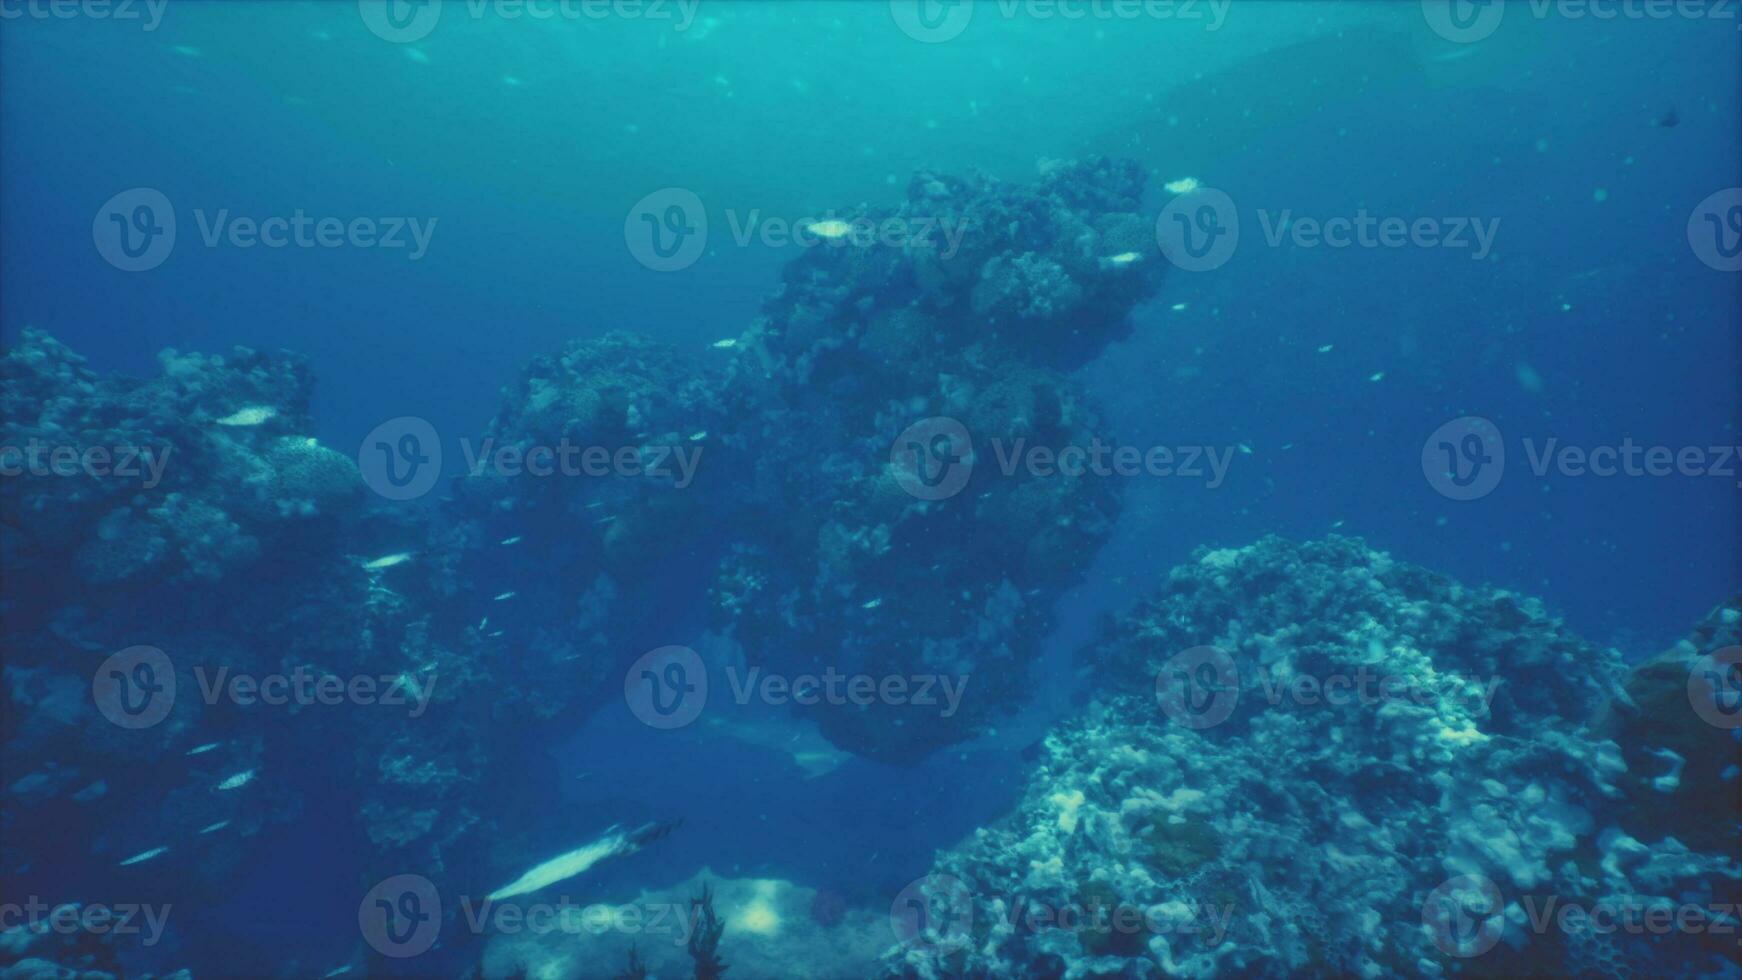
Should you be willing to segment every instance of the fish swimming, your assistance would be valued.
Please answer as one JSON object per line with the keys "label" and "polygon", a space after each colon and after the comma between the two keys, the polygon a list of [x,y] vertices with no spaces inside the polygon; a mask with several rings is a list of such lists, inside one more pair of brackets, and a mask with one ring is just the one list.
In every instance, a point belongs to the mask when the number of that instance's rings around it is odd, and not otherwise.
{"label": "fish swimming", "polygon": [[629,833],[614,825],[600,838],[575,850],[557,856],[530,869],[514,881],[490,894],[487,900],[496,901],[534,892],[561,881],[580,875],[603,860],[635,853],[647,845],[668,835],[682,821],[666,821],[646,824]]}

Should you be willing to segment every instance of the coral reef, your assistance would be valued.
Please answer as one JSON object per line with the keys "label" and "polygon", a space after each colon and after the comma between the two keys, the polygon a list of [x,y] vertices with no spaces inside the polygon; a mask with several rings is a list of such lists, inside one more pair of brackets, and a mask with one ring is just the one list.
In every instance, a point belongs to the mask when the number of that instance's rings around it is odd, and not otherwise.
{"label": "coral reef", "polygon": [[[962,710],[949,717],[891,704],[833,705],[816,713],[827,737],[852,751],[901,762],[974,734],[1027,697],[1027,668],[1049,626],[1052,601],[1079,576],[1109,532],[1119,504],[1107,481],[1039,478],[1002,458],[1012,449],[1085,446],[1103,432],[1086,396],[1064,372],[1093,357],[1128,327],[1128,313],[1156,286],[1159,260],[1137,213],[1144,177],[1134,165],[1094,161],[1049,165],[1035,187],[920,173],[900,208],[850,215],[876,225],[943,230],[893,246],[810,249],[790,264],[762,316],[738,342],[727,394],[738,442],[756,454],[742,541],[724,560],[713,590],[714,606],[752,660],[794,673],[832,668],[846,675],[955,677],[970,682]],[[963,483],[949,494],[912,493],[890,458],[905,430],[929,418],[957,425],[973,448]]]}
{"label": "coral reef", "polygon": [[[1714,695],[1742,689],[1733,681],[1714,690],[1706,671],[1737,670],[1742,658],[1742,599],[1741,595],[1713,609],[1686,640],[1632,668],[1623,685],[1624,693],[1602,713],[1594,726],[1601,735],[1616,742],[1629,769],[1619,782],[1633,806],[1623,816],[1623,825],[1630,834],[1652,843],[1668,835],[1698,849],[1742,854],[1742,822],[1715,816],[1742,813],[1742,779],[1737,778],[1742,754],[1742,724],[1737,723],[1738,704],[1717,704]],[[1693,697],[1707,712],[1688,710]]]}
{"label": "coral reef", "polygon": [[[301,357],[239,348],[220,357],[165,351],[153,378],[102,377],[45,333],[26,329],[0,362],[0,504],[6,704],[0,738],[10,771],[1,806],[0,882],[148,875],[163,902],[194,901],[232,889],[252,839],[273,823],[300,819],[306,796],[355,800],[355,811],[326,818],[370,856],[364,875],[416,868],[444,889],[477,890],[573,833],[541,800],[542,747],[598,706],[634,655],[705,628],[695,611],[709,608],[754,664],[788,673],[971,676],[973,689],[950,716],[875,703],[816,711],[824,735],[854,752],[902,760],[971,735],[1026,696],[1025,670],[1055,597],[1082,572],[1118,509],[1103,481],[1038,480],[981,465],[957,497],[922,501],[903,489],[889,461],[894,437],[925,414],[952,414],[976,434],[1054,446],[1091,439],[1095,414],[1065,373],[1125,330],[1126,313],[1154,287],[1157,263],[1137,254],[1141,173],[1127,164],[1052,165],[1035,187],[921,174],[898,209],[865,213],[938,231],[899,241],[809,249],[790,265],[763,318],[735,345],[696,359],[630,334],[611,334],[535,360],[504,392],[501,408],[438,508],[407,508],[367,492],[355,459],[318,442],[307,410],[313,381]],[[105,722],[102,709],[162,690],[174,708],[155,718]],[[378,692],[364,709],[355,695],[315,697],[319,685],[359,679]],[[306,684],[302,695],[262,706],[260,683]],[[121,692],[92,699],[111,676]],[[392,711],[379,691],[406,695]]]}
{"label": "coral reef", "polygon": [[[298,356],[241,349],[211,357],[164,351],[154,378],[103,378],[50,336],[28,329],[0,361],[0,574],[5,575],[0,886],[149,884],[161,904],[212,905],[246,879],[257,839],[276,824],[313,819],[358,853],[366,880],[414,869],[447,895],[482,894],[573,837],[573,814],[551,805],[545,750],[608,699],[635,656],[717,627],[747,664],[779,675],[959,682],[948,709],[890,697],[797,704],[836,747],[899,763],[982,733],[1022,703],[1055,600],[1083,575],[1120,513],[1111,481],[1040,475],[1021,456],[1105,441],[1095,407],[1070,373],[1121,336],[1160,275],[1135,166],[1093,160],[1048,165],[1035,185],[920,173],[900,206],[849,211],[852,221],[914,231],[902,239],[806,248],[745,334],[693,356],[624,332],[572,344],[527,366],[436,508],[407,507],[367,492],[356,461],[313,437],[309,371]],[[938,859],[937,873],[905,898],[925,910],[880,968],[897,977],[1699,972],[1725,962],[1716,932],[1622,936],[1540,913],[1545,901],[1590,908],[1719,907],[1738,895],[1737,824],[1701,808],[1737,798],[1734,705],[1699,706],[1697,679],[1734,666],[1739,603],[1719,607],[1687,642],[1636,668],[1569,635],[1534,599],[1455,583],[1342,538],[1202,552],[1082,654],[1097,700],[1049,736],[1018,810]],[[783,880],[699,878],[653,897],[694,927],[674,944],[626,933],[493,938],[482,960],[485,975],[593,976],[628,961],[628,975],[830,976],[871,975],[890,935],[888,918]],[[120,945],[13,931],[0,937],[6,976],[122,973]],[[782,734],[780,748],[820,772],[846,756]],[[1449,911],[1493,911],[1473,933],[1448,929]],[[263,704],[264,678],[304,693]],[[345,813],[308,813],[308,799],[348,801]]]}
{"label": "coral reef", "polygon": [[[1616,923],[1685,910],[1721,924],[1742,891],[1731,820],[1729,846],[1701,849],[1665,833],[1655,813],[1634,810],[1629,755],[1587,721],[1619,694],[1625,672],[1617,654],[1574,640],[1533,601],[1503,591],[1462,586],[1341,537],[1295,545],[1273,538],[1246,548],[1199,553],[1082,655],[1101,684],[1094,704],[1050,735],[1017,811],[941,856],[923,888],[934,906],[927,922],[885,959],[886,977],[1134,977],[1252,975],[1689,975],[1718,970],[1734,956],[1720,929],[1618,929]],[[1723,784],[1718,774],[1702,769],[1701,793]]]}

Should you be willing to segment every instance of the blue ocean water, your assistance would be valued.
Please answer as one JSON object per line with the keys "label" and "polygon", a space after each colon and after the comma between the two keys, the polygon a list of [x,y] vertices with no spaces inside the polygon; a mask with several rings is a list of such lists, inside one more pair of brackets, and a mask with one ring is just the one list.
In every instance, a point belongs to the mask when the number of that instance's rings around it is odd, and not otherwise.
{"label": "blue ocean water", "polygon": [[[380,745],[315,717],[227,722],[213,741],[248,743],[246,834],[191,869],[186,842],[135,864],[177,820],[207,813],[142,774],[188,763],[195,723],[169,744],[42,760],[49,695],[15,693],[8,723],[6,892],[58,901],[174,901],[164,941],[72,944],[60,957],[129,975],[186,968],[195,976],[506,975],[519,935],[450,927],[429,954],[385,956],[359,928],[358,898],[394,866],[473,893],[617,826],[684,821],[666,837],[568,883],[603,902],[689,886],[699,873],[815,888],[818,922],[876,916],[943,851],[1020,813],[1045,736],[1096,699],[1104,679],[1078,652],[1200,550],[1339,534],[1459,581],[1538,597],[1562,630],[1635,665],[1673,646],[1738,588],[1738,236],[1742,22],[1720,3],[1664,17],[1618,3],[1612,18],[1544,4],[1249,2],[1227,4],[768,2],[678,4],[282,2],[54,5],[4,0],[0,36],[0,323],[7,349],[29,349],[28,328],[53,336],[101,376],[157,377],[160,352],[294,351],[314,379],[303,435],[361,464],[389,419],[422,419],[445,445],[442,488],[407,502],[366,496],[385,516],[333,534],[331,559],[450,555],[440,585],[395,586],[391,561],[369,580],[431,610],[428,630],[508,631],[487,667],[442,666],[437,684],[466,684],[458,744],[431,750],[425,788],[449,756],[486,773],[388,823],[478,826],[395,852],[367,778],[333,775]],[[641,334],[714,371],[750,378],[758,318],[799,347],[803,304],[838,281],[871,312],[904,288],[807,260],[807,248],[765,233],[914,201],[915,172],[1027,188],[1064,161],[1128,160],[1147,181],[1137,212],[1150,236],[1132,260],[1161,270],[1106,339],[1089,323],[1056,341],[1061,403],[1093,402],[1096,435],[1129,447],[1204,448],[1223,476],[1117,479],[1109,526],[1018,590],[1041,617],[1009,628],[1034,649],[994,663],[928,647],[930,668],[1032,677],[1034,689],[911,753],[855,729],[747,709],[651,740],[621,674],[642,653],[668,643],[790,674],[837,662],[851,642],[783,606],[746,626],[708,615],[741,538],[724,517],[673,518],[616,544],[579,527],[619,506],[608,496],[549,520],[528,497],[476,504],[459,442],[534,430],[529,364],[617,330]],[[342,660],[289,634],[360,606],[322,566],[320,533],[192,579],[159,565],[116,588],[65,572],[107,511],[34,505],[6,515],[20,553],[55,519],[73,527],[7,570],[8,669],[36,684],[56,645],[182,649],[234,640],[270,650],[257,670]],[[863,364],[829,375],[830,327],[807,327],[812,359],[776,385],[799,416],[766,427],[810,448],[759,449],[751,420],[770,394],[695,395],[659,368],[637,393],[741,466],[722,491],[752,535],[809,527],[795,467],[824,483],[861,447],[826,414],[882,382]],[[638,616],[561,638],[599,669],[551,675],[540,656],[600,593],[571,569],[612,546],[632,554],[607,590]],[[961,583],[936,573],[864,575],[821,605],[900,608]],[[1564,447],[1691,451],[1703,468],[1599,477],[1553,454]],[[1506,449],[1503,477],[1472,499],[1423,461],[1444,452],[1456,477],[1482,452],[1441,428],[1470,417]],[[174,248],[133,272],[103,242],[132,241],[137,188],[173,207]],[[1187,234],[1239,225],[1234,251],[1201,269],[1166,245],[1174,203],[1213,191],[1229,209],[1181,211]],[[372,229],[333,246],[244,244],[233,222],[278,218]],[[706,241],[675,270],[657,254],[669,188],[700,201]],[[147,410],[118,394],[78,444],[142,438]],[[839,965],[807,960],[790,974],[752,958],[731,977],[879,975],[843,946]],[[48,431],[49,398],[20,382],[7,439]],[[934,534],[906,544],[910,570],[975,543]],[[1004,337],[950,339],[929,384]],[[534,975],[612,976],[590,946]],[[190,430],[241,431],[215,419],[266,399],[201,402]],[[769,581],[831,579],[770,545]],[[936,403],[908,412],[877,408],[876,451]],[[744,949],[756,904],[732,900],[725,950]],[[1332,244],[1338,222],[1428,229]],[[526,689],[572,687],[572,702],[540,718]],[[203,618],[211,605],[247,610],[257,634]],[[92,780],[108,782],[107,811],[66,802]],[[75,770],[43,803],[17,781]],[[384,643],[347,668],[398,673]],[[415,538],[421,521],[450,530],[452,547]],[[975,534],[1042,535],[996,518]],[[508,729],[556,721],[529,746]],[[72,386],[54,397],[95,405],[97,394]],[[838,512],[873,506],[842,490]],[[210,483],[251,479],[214,466]]]}

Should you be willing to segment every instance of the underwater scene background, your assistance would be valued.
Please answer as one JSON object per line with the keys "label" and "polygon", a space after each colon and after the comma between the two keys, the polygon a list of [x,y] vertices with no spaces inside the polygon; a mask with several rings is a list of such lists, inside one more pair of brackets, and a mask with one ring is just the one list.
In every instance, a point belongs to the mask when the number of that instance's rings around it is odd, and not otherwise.
{"label": "underwater scene background", "polygon": [[1742,569],[1738,564],[1738,291],[1742,284],[1742,16],[1733,2],[1040,0],[805,2],[635,0],[0,0],[0,632],[0,977],[721,977],[1738,976]]}

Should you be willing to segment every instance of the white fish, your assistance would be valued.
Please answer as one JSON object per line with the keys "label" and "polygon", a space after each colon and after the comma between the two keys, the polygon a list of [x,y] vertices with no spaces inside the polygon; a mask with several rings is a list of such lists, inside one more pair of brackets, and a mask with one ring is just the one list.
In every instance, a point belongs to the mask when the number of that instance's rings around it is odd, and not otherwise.
{"label": "white fish", "polygon": [[1105,258],[1105,262],[1110,265],[1116,267],[1127,266],[1140,260],[1144,257],[1139,252],[1133,251],[1128,251]]}
{"label": "white fish", "polygon": [[523,536],[519,535],[515,535],[501,540],[499,545],[506,546],[510,546],[518,543],[523,540]]}
{"label": "white fish", "polygon": [[868,610],[872,610],[878,608],[882,603],[882,598],[874,598],[863,603],[861,608]]}
{"label": "white fish", "polygon": [[1189,176],[1165,183],[1164,188],[1172,194],[1184,194],[1198,189],[1202,185],[1197,178]]}
{"label": "white fish", "polygon": [[232,790],[246,785],[254,779],[257,771],[256,769],[250,769],[234,774],[226,779],[217,786],[217,790]]}
{"label": "white fish", "polygon": [[496,638],[504,635],[505,631],[499,629],[487,634],[488,638]]}
{"label": "white fish", "polygon": [[1188,304],[1185,302],[1179,302],[1172,305],[1170,309],[1175,312],[1180,312],[1184,311],[1188,308]]}
{"label": "white fish", "polygon": [[224,820],[208,825],[197,832],[202,835],[213,833],[226,827],[230,824],[230,820]]}
{"label": "white fish", "polygon": [[716,349],[729,349],[735,347],[738,342],[736,338],[726,338],[715,341],[711,346]]}
{"label": "white fish", "polygon": [[1379,371],[1371,375],[1368,380],[1371,382],[1377,382],[1383,380],[1385,373],[1384,371]]}
{"label": "white fish", "polygon": [[1323,344],[1316,349],[1318,353],[1322,354],[1330,352],[1333,348],[1333,344]]}
{"label": "white fish", "polygon": [[555,883],[582,874],[601,861],[631,849],[628,837],[619,827],[613,827],[601,838],[580,848],[558,856],[533,867],[513,882],[488,895],[489,901],[497,901],[536,891]]}
{"label": "white fish", "polygon": [[199,755],[213,750],[219,747],[222,743],[215,742],[211,743],[206,743],[195,747],[187,751],[184,755],[191,756]]}
{"label": "white fish", "polygon": [[690,441],[698,442],[706,439],[709,433],[705,430],[699,430],[688,437]]}
{"label": "white fish", "polygon": [[366,562],[362,567],[366,570],[374,571],[393,567],[409,561],[414,557],[412,552],[402,552],[388,555]]}
{"label": "white fish", "polygon": [[247,406],[223,418],[216,419],[216,424],[225,426],[246,427],[257,426],[277,416],[277,409],[271,406]]}
{"label": "white fish", "polygon": [[481,631],[485,629],[488,626],[489,618],[486,614],[480,621],[480,622],[476,628]]}
{"label": "white fish", "polygon": [[848,222],[837,219],[828,219],[823,221],[813,222],[807,225],[806,230],[820,237],[832,240],[844,238],[853,228]]}
{"label": "white fish", "polygon": [[159,846],[143,852],[120,862],[118,866],[128,866],[148,861],[162,855],[170,849],[166,846]]}
{"label": "white fish", "polygon": [[494,596],[492,601],[500,602],[516,597],[518,593],[513,590],[509,590]]}

